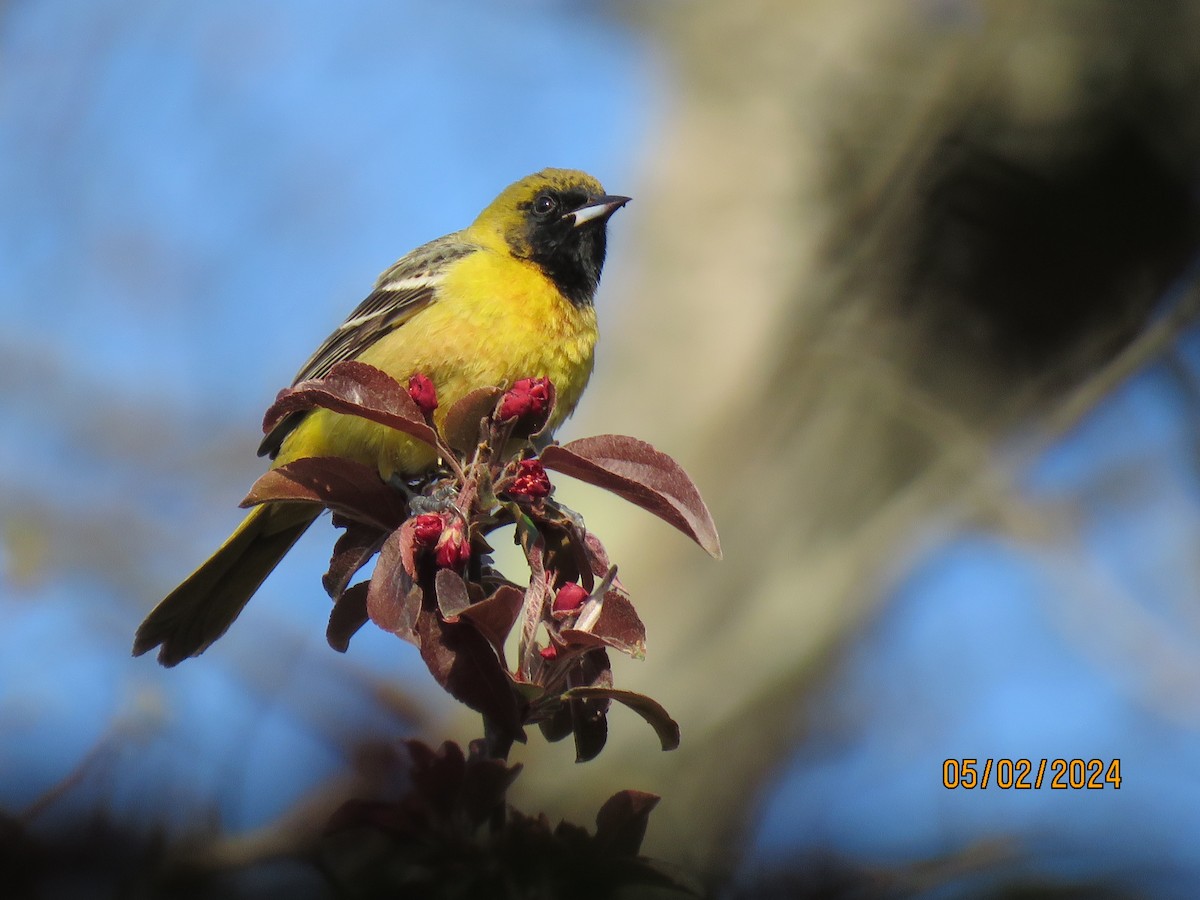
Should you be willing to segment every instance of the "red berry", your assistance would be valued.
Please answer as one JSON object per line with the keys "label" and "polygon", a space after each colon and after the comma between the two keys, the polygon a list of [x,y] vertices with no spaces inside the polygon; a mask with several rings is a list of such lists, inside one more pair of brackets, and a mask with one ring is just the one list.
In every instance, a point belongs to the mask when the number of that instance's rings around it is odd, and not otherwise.
{"label": "red berry", "polygon": [[559,588],[555,596],[552,607],[554,612],[572,612],[578,609],[589,596],[588,591],[576,583],[566,583]]}
{"label": "red berry", "polygon": [[437,408],[438,404],[435,386],[427,376],[421,373],[414,373],[410,378],[408,384],[408,393],[419,408],[426,414],[430,414]]}
{"label": "red berry", "polygon": [[557,658],[558,654],[558,649],[556,645],[551,644],[539,651],[540,656],[545,660],[551,661]]}
{"label": "red berry", "polygon": [[503,395],[497,417],[501,421],[517,420],[517,430],[529,434],[536,433],[545,423],[549,408],[551,395],[551,384],[547,378],[526,378],[519,380]]}
{"label": "red berry", "polygon": [[502,397],[498,418],[502,421],[507,421],[528,414],[531,408],[528,395],[509,392]]}
{"label": "red berry", "polygon": [[453,569],[461,569],[470,559],[471,551],[470,544],[467,540],[460,525],[454,525],[445,529],[438,540],[435,552],[435,560],[438,567]]}
{"label": "red berry", "polygon": [[521,496],[533,498],[539,498],[547,496],[551,491],[551,484],[548,476],[540,461],[534,458],[529,458],[518,461],[518,473],[506,492],[511,496]]}
{"label": "red berry", "polygon": [[437,541],[443,531],[444,525],[441,515],[428,513],[416,516],[413,520],[413,537],[415,545],[421,547],[433,546]]}

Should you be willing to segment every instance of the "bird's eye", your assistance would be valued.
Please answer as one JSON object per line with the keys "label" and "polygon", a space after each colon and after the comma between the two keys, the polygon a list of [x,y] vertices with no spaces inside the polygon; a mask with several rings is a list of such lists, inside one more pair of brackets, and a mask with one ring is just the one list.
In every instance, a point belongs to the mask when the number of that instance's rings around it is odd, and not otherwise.
{"label": "bird's eye", "polygon": [[544,193],[539,195],[533,200],[532,208],[535,215],[542,216],[547,216],[554,212],[558,207],[558,202],[555,197],[549,194]]}

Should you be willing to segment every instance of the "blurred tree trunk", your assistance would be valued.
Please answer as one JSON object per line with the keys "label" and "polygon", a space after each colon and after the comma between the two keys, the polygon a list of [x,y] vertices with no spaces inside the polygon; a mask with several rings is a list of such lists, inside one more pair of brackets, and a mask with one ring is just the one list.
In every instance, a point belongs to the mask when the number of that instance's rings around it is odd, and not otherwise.
{"label": "blurred tree trunk", "polygon": [[584,771],[569,766],[567,748],[530,746],[539,774],[519,783],[537,805],[582,820],[610,791],[629,786],[663,793],[645,849],[708,867],[719,866],[761,783],[795,740],[795,703],[879,602],[883,588],[922,539],[967,517],[1037,536],[1048,526],[1023,510],[994,451],[1018,422],[1047,439],[1066,427],[1129,371],[1167,344],[1191,306],[1146,335],[1147,315],[1195,250],[1198,222],[1191,168],[1197,148],[1197,8],[1186,4],[928,2],[708,2],[635,7],[669,58],[671,84],[635,193],[636,234],[615,228],[616,253],[637,257],[631,276],[605,284],[608,296],[628,296],[624,309],[604,322],[608,346],[575,433],[615,430],[644,437],[680,459],[701,486],[721,530],[727,558],[716,564],[654,522],[590,494],[576,503],[609,546],[649,628],[649,657],[645,663],[617,662],[617,682],[660,699],[683,725],[683,749],[661,755],[643,728],[615,713],[610,748]]}

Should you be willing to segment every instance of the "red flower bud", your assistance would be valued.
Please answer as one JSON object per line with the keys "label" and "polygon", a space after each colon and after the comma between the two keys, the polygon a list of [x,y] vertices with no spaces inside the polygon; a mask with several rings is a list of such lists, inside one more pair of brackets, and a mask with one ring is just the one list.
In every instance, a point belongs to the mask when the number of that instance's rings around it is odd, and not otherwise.
{"label": "red flower bud", "polygon": [[499,421],[517,420],[515,431],[530,434],[535,433],[544,426],[549,409],[552,389],[548,378],[525,378],[515,382],[510,390],[503,395],[497,417]]}
{"label": "red flower bud", "polygon": [[470,559],[471,551],[470,544],[465,535],[460,524],[455,524],[445,528],[438,540],[435,551],[435,560],[438,567],[453,569],[461,569]]}
{"label": "red flower bud", "polygon": [[438,404],[435,387],[432,381],[425,375],[421,373],[414,373],[410,378],[408,384],[408,393],[419,408],[427,415],[431,414],[437,408]]}
{"label": "red flower bud", "polygon": [[556,645],[551,644],[539,651],[539,654],[544,660],[551,661],[557,658],[558,654],[558,649]]}
{"label": "red flower bud", "polygon": [[440,515],[431,513],[415,516],[413,523],[413,533],[414,545],[418,547],[431,547],[435,545],[441,535],[444,528],[444,523]]}
{"label": "red flower bud", "polygon": [[551,491],[551,484],[548,476],[540,461],[534,458],[529,458],[518,461],[518,471],[516,476],[506,492],[509,496],[521,496],[533,498],[539,498],[547,496]]}
{"label": "red flower bud", "polygon": [[588,591],[576,583],[566,583],[559,588],[555,596],[552,607],[554,612],[572,612],[578,609],[589,596]]}

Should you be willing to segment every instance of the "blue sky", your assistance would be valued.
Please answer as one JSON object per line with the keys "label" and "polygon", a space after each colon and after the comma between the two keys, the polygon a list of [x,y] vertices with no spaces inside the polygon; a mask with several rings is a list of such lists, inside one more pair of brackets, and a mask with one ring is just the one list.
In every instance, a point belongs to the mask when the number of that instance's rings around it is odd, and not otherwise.
{"label": "blue sky", "polygon": [[[941,540],[896,580],[884,611],[853,639],[845,655],[795,714],[804,739],[766,793],[746,870],[753,873],[823,851],[860,865],[886,866],[974,850],[998,857],[1004,871],[1033,879],[1081,878],[1152,891],[1152,895],[1187,897],[1200,874],[1196,837],[1200,832],[1200,738],[1196,684],[1200,674],[1200,648],[1196,628],[1196,549],[1200,544],[1200,486],[1196,473],[1197,337],[1191,333],[1180,343],[1175,364],[1155,363],[1116,390],[1063,439],[1015,474],[1025,512],[1053,524],[1055,540],[1039,544],[968,527]],[[944,759],[990,759],[1121,759],[1120,790],[947,790],[941,785]],[[956,887],[969,897],[989,887],[985,877],[965,877]]]}
{"label": "blue sky", "polygon": [[254,453],[262,412],[314,346],[368,291],[377,273],[418,243],[464,226],[507,183],[547,165],[585,168],[614,185],[628,180],[649,112],[647,49],[635,36],[589,7],[570,4],[264,3],[162,4],[148,0],[35,3],[6,7],[0,33],[5,89],[0,100],[0,300],[10,372],[1,401],[6,426],[0,457],[9,531],[46,528],[50,561],[45,578],[0,581],[0,604],[8,624],[0,640],[0,803],[17,811],[73,770],[100,740],[125,748],[97,800],[136,808],[146,783],[180,794],[179,825],[215,804],[223,824],[237,829],[267,822],[319,780],[340,770],[358,734],[401,734],[408,725],[373,702],[366,675],[384,675],[433,701],[419,659],[384,634],[359,634],[351,657],[338,657],[322,645],[328,601],[313,589],[328,553],[328,534],[315,535],[287,562],[219,650],[169,673],[127,655],[132,628],[158,592],[206,555],[238,520],[237,500],[262,467]]}

